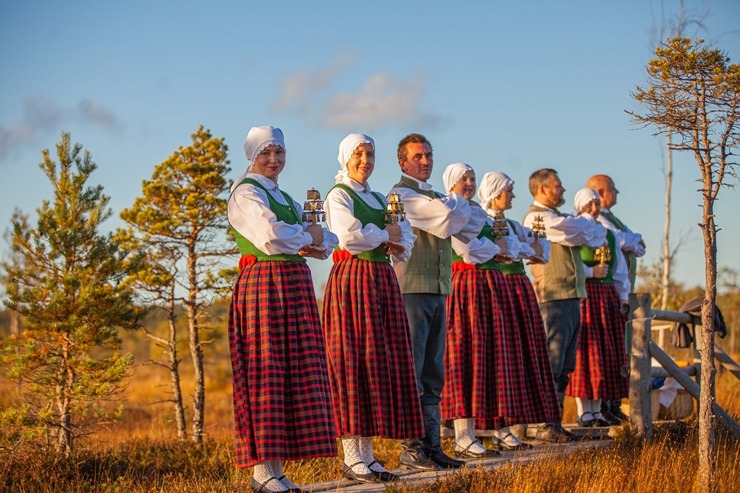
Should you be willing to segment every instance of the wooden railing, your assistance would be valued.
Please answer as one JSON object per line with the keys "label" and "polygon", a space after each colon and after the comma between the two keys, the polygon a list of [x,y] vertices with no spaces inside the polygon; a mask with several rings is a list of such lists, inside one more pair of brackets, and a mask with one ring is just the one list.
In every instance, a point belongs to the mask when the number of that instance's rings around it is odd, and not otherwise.
{"label": "wooden railing", "polygon": [[[652,390],[652,376],[670,376],[676,379],[698,403],[700,392],[699,384],[690,378],[691,374],[697,377],[702,373],[698,358],[694,358],[694,365],[682,368],[651,339],[651,320],[659,320],[690,324],[693,320],[692,316],[686,313],[652,309],[650,294],[632,294],[630,298],[630,314],[628,322],[631,343],[630,362],[630,384],[629,389],[630,411],[630,419],[640,433],[649,439],[653,433],[651,389]],[[735,437],[740,438],[740,427],[730,415],[714,401],[711,409],[718,422],[732,433]],[[722,365],[740,379],[740,366],[735,362],[715,344],[716,357]],[[661,364],[662,369],[653,369],[651,363],[652,357]],[[695,336],[694,341],[695,354],[697,350]]]}

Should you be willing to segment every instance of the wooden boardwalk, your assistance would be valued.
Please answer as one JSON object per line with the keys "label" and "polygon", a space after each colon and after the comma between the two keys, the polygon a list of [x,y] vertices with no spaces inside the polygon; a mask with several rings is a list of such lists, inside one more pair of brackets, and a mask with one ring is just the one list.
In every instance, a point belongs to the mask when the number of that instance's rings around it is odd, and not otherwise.
{"label": "wooden boardwalk", "polygon": [[[585,438],[577,442],[562,444],[555,444],[532,441],[527,442],[536,446],[532,449],[514,452],[504,452],[501,457],[488,459],[472,460],[466,460],[466,466],[471,468],[482,467],[494,469],[513,462],[533,462],[545,457],[566,455],[575,451],[590,448],[610,446],[612,440],[605,440],[610,430],[606,428],[597,429],[573,428],[566,425],[566,429]],[[312,492],[356,492],[371,493],[384,491],[386,485],[382,483],[359,483],[345,479],[330,481],[301,486],[302,489]],[[427,483],[432,483],[436,480],[454,474],[454,470],[427,472],[421,472],[404,469],[395,469],[390,472],[398,475],[402,482],[420,485]],[[587,436],[593,438],[588,440]]]}

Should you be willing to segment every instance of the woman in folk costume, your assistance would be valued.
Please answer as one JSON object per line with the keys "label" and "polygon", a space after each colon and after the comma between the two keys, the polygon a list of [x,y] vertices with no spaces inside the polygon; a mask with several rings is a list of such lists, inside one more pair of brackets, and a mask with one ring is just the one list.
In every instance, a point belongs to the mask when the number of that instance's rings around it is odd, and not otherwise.
{"label": "woman in folk costume", "polygon": [[455,163],[447,167],[443,176],[445,192],[455,191],[475,205],[471,210],[485,221],[483,228],[478,237],[466,244],[453,237],[452,293],[448,295],[446,304],[447,322],[446,350],[444,358],[445,380],[440,408],[443,419],[453,420],[455,432],[454,452],[457,457],[478,459],[500,455],[497,451],[485,448],[475,436],[475,427],[489,429],[501,426],[499,405],[502,401],[500,393],[517,389],[505,387],[509,383],[498,380],[505,374],[500,373],[498,352],[499,338],[506,333],[505,327],[511,316],[511,303],[502,273],[491,268],[495,257],[506,258],[508,246],[505,238],[496,238],[484,210],[472,202],[476,189],[475,172],[469,164]]}
{"label": "woman in folk costume", "polygon": [[272,126],[252,127],[247,136],[244,146],[247,159],[252,162],[244,174],[234,182],[228,204],[228,218],[241,253],[240,270],[232,295],[229,322],[229,339],[232,365],[237,467],[255,466],[251,486],[254,491],[285,492],[302,491],[283,474],[282,461],[336,455],[337,451],[324,345],[311,275],[304,256],[326,259],[337,243],[336,236],[319,225],[302,222],[302,206],[279,188],[278,177],[285,165],[286,148],[281,130]]}
{"label": "woman in folk costume", "polygon": [[[552,374],[545,331],[533,287],[525,271],[523,260],[533,263],[543,263],[549,261],[550,243],[544,238],[538,238],[537,233],[506,217],[504,226],[508,229],[508,237],[517,243],[519,252],[514,261],[508,264],[501,263],[498,267],[503,274],[514,304],[515,319],[508,328],[513,331],[518,331],[521,350],[521,369],[525,381],[519,391],[524,411],[521,424],[561,421],[561,412]],[[502,172],[489,172],[483,175],[478,191],[478,197],[489,216],[499,220],[504,218],[504,211],[510,209],[512,200],[515,196],[513,191],[514,181]],[[511,429],[507,426],[493,432],[502,442],[503,448],[518,447],[521,442],[511,434]]]}
{"label": "woman in folk costume", "polygon": [[[620,310],[620,299],[627,299],[630,287],[627,266],[622,256],[615,254],[619,240],[612,231],[607,230],[606,241],[603,247],[596,249],[581,247],[581,257],[585,266],[587,298],[580,301],[581,322],[576,357],[576,366],[570,377],[570,382],[565,394],[575,398],[579,424],[586,427],[615,425],[619,423],[601,415],[601,399],[619,400],[628,395],[628,379],[620,375],[620,368],[627,363],[624,351],[624,330],[626,319]],[[596,192],[586,187],[578,191],[574,200],[574,215],[588,214],[597,219],[600,212],[600,198]]]}
{"label": "woman in folk costume", "polygon": [[416,237],[407,221],[386,223],[386,200],[384,196],[371,190],[368,181],[375,166],[375,148],[373,139],[366,135],[352,133],[340,142],[338,160],[342,168],[336,177],[336,184],[327,195],[324,203],[329,229],[339,237],[339,247],[334,253],[334,265],[330,273],[323,304],[323,318],[330,379],[334,405],[337,435],[341,437],[344,454],[343,472],[348,478],[362,482],[392,481],[398,479],[374,459],[372,448],[372,436],[378,436],[396,439],[417,438],[425,434],[414,370],[409,331],[403,300],[391,260],[404,261],[409,258]]}

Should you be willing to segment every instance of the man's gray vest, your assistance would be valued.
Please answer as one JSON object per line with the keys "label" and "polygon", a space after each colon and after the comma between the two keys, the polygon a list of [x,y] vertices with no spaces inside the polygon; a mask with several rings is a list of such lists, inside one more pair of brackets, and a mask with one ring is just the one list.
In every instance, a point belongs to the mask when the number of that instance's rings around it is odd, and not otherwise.
{"label": "man's gray vest", "polygon": [[[420,293],[437,294],[449,294],[451,290],[451,280],[452,250],[450,237],[443,239],[435,236],[412,225],[412,231],[417,237],[410,257],[405,264],[401,289],[404,294]],[[403,188],[408,188],[420,194],[434,198],[441,196],[432,190],[425,191],[420,189],[415,181],[406,177],[402,177],[399,183],[394,187]]]}
{"label": "man's gray vest", "polygon": [[[550,260],[545,264],[531,264],[531,271],[534,278],[533,285],[539,303],[551,301],[578,298],[586,298],[584,269],[580,254],[580,247],[570,247],[551,242]],[[532,205],[529,210],[528,214],[534,212],[543,212],[548,209]]]}

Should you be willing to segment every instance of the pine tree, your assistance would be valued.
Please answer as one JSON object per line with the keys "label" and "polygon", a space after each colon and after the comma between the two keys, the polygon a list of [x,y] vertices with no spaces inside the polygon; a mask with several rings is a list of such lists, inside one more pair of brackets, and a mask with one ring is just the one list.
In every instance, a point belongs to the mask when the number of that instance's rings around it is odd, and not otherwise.
{"label": "pine tree", "polygon": [[[229,186],[225,176],[229,171],[226,146],[223,138],[215,138],[201,125],[192,136],[192,145],[180,148],[155,168],[151,178],[143,182],[143,195],[137,198],[131,208],[122,211],[121,218],[129,225],[128,238],[136,238],[146,247],[151,276],[139,279],[139,285],[157,297],[157,304],[168,313],[171,335],[158,341],[170,350],[170,366],[175,402],[180,392],[174,318],[177,306],[184,306],[188,321],[190,351],[194,369],[195,387],[193,399],[192,440],[202,444],[204,428],[205,384],[203,346],[201,331],[209,326],[205,317],[214,297],[228,288],[233,280],[233,273],[222,268],[224,256],[236,254],[235,244],[227,238],[227,195]],[[181,412],[175,403],[176,413]]]}
{"label": "pine tree", "polygon": [[23,328],[20,336],[10,336],[0,351],[10,377],[20,380],[20,407],[5,411],[18,422],[43,434],[54,436],[57,450],[67,454],[71,452],[75,438],[94,431],[95,425],[115,417],[115,412],[103,405],[122,390],[122,379],[126,376],[133,357],[120,353],[118,327],[133,328],[141,312],[133,304],[131,290],[122,282],[136,266],[136,261],[120,248],[110,234],[101,234],[98,229],[111,214],[102,186],[88,186],[87,182],[96,167],[88,150],[83,153],[81,145],[70,146],[70,133],[63,133],[57,147],[58,167],[45,148],[40,166],[53,186],[53,201],[44,200],[37,210],[38,221],[35,227],[30,227],[26,216],[18,214],[13,217],[11,238],[12,258],[2,264],[8,299],[6,306],[19,312],[23,319]]}
{"label": "pine tree", "polygon": [[740,65],[730,63],[730,58],[720,51],[705,45],[703,41],[678,36],[669,39],[655,51],[656,56],[647,66],[648,84],[646,88],[637,87],[632,96],[645,107],[645,114],[630,113],[637,124],[654,126],[659,134],[672,133],[680,140],[671,144],[672,149],[691,152],[699,166],[703,215],[700,224],[704,240],[705,274],[705,294],[702,307],[701,348],[701,392],[699,406],[699,483],[707,491],[716,491],[716,446],[712,404],[715,400],[714,328],[713,324],[717,290],[717,228],[714,206],[721,189],[733,185],[727,180],[737,177],[733,168],[737,165],[735,150],[740,142]]}

